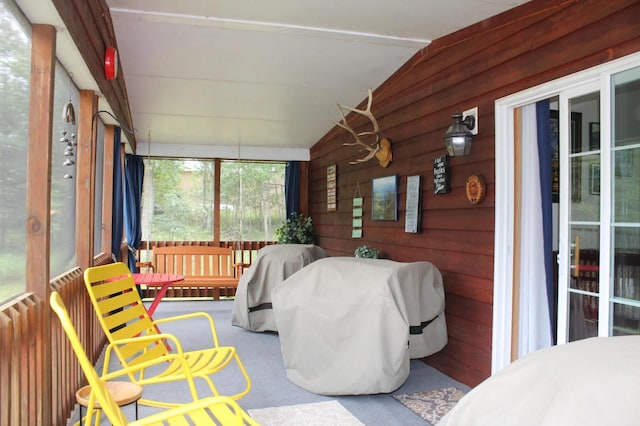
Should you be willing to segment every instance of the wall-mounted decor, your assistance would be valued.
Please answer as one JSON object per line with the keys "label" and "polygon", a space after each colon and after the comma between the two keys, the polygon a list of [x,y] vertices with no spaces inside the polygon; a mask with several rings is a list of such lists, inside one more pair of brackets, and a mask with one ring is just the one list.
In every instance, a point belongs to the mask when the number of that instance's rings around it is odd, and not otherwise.
{"label": "wall-mounted decor", "polygon": [[600,150],[600,122],[589,122],[589,136],[590,150]]}
{"label": "wall-mounted decor", "polygon": [[[357,164],[368,161],[375,156],[382,167],[387,167],[392,160],[391,141],[386,138],[380,139],[379,128],[377,121],[371,111],[372,99],[372,90],[368,89],[368,102],[366,110],[360,110],[351,107],[338,104],[338,108],[341,116],[341,122],[333,121],[336,125],[348,131],[354,137],[355,141],[350,143],[344,143],[345,146],[351,146],[360,145],[362,151],[368,151],[368,154],[364,157],[350,162],[350,164]],[[372,125],[372,130],[356,133],[351,126],[348,125],[346,118],[344,114],[344,110],[359,114],[369,119]],[[363,140],[366,136],[374,142],[368,143]]]}
{"label": "wall-mounted decor", "polygon": [[363,218],[362,220],[363,212],[363,199],[360,193],[359,181],[356,186],[356,195],[353,199],[353,204],[352,234],[352,238],[361,238],[362,236]]}
{"label": "wall-mounted decor", "polygon": [[409,176],[407,179],[406,212],[405,217],[405,232],[410,233],[418,233],[420,228],[421,214],[421,176]]}
{"label": "wall-mounted decor", "polygon": [[372,218],[375,220],[397,220],[397,208],[398,186],[398,175],[392,175],[390,176],[373,179],[372,200]]}
{"label": "wall-mounted decor", "polygon": [[331,212],[337,210],[337,172],[336,165],[332,165],[327,168],[327,211]]}
{"label": "wall-mounted decor", "polygon": [[472,175],[467,179],[466,186],[466,196],[468,201],[472,204],[477,204],[481,203],[484,199],[486,195],[486,187],[484,179],[481,175]]}
{"label": "wall-mounted decor", "polygon": [[589,186],[589,190],[590,194],[595,195],[600,195],[600,165],[601,164],[597,163],[590,164]]}
{"label": "wall-mounted decor", "polygon": [[442,194],[450,192],[450,176],[449,161],[449,157],[447,154],[437,157],[433,161],[434,185],[434,194]]}

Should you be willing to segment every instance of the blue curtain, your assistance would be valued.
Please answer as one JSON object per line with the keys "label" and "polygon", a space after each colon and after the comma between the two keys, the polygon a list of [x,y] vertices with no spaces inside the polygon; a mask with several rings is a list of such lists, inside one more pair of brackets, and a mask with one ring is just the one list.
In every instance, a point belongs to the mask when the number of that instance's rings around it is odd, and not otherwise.
{"label": "blue curtain", "polygon": [[112,220],[112,239],[111,248],[113,261],[120,260],[120,250],[123,237],[123,198],[122,175],[121,152],[121,129],[116,126],[114,136],[114,158],[113,187]]}
{"label": "blue curtain", "polygon": [[144,174],[144,168],[143,157],[134,155],[127,154],[125,157],[125,174],[124,221],[129,252],[128,263],[132,272],[137,272],[140,270],[136,266],[136,255],[142,239],[141,214],[141,202]]}
{"label": "blue curtain", "polygon": [[290,218],[293,212],[299,212],[299,203],[300,199],[299,195],[300,187],[300,163],[297,161],[290,161],[286,163],[285,176],[285,183],[286,213],[286,219]]}
{"label": "blue curtain", "polygon": [[555,311],[553,265],[553,249],[552,245],[553,241],[552,208],[552,147],[550,123],[550,104],[548,99],[536,103],[536,114],[540,176],[543,225],[545,265],[547,294],[550,318],[551,335],[555,337]]}

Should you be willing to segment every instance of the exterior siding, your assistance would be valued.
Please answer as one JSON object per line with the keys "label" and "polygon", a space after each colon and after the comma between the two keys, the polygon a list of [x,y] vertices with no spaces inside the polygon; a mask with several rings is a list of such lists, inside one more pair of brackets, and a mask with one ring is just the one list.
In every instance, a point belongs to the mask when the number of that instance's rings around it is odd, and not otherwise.
{"label": "exterior siding", "polygon": [[[359,165],[350,165],[349,161],[362,156],[355,147],[343,146],[351,137],[345,130],[335,127],[312,147],[309,168],[309,211],[319,235],[319,244],[334,256],[352,256],[356,247],[365,244],[378,248],[384,256],[397,261],[430,261],[442,272],[445,284],[449,343],[445,349],[424,361],[468,385],[474,386],[490,375],[491,353],[495,201],[494,194],[495,172],[494,103],[496,99],[640,50],[640,2],[636,0],[572,0],[566,1],[534,0],[521,6],[436,40],[417,54],[374,91],[372,110],[380,125],[381,135],[392,140],[393,162],[386,168],[380,167],[375,159]],[[470,156],[450,158],[451,192],[439,195],[433,193],[433,159],[446,153],[443,137],[454,112],[475,107],[479,107],[479,134],[475,136]],[[399,221],[375,221],[371,219],[371,179],[394,174],[400,175]],[[420,234],[404,233],[406,178],[413,175],[422,175],[422,221]],[[481,204],[472,205],[466,201],[464,186],[468,175],[481,174],[487,183],[487,197]],[[358,183],[364,198],[363,239],[351,239],[352,210],[351,203]],[[326,196],[327,166],[337,165],[338,210],[327,213]],[[349,116],[349,122],[359,131],[368,130],[365,118]]]}

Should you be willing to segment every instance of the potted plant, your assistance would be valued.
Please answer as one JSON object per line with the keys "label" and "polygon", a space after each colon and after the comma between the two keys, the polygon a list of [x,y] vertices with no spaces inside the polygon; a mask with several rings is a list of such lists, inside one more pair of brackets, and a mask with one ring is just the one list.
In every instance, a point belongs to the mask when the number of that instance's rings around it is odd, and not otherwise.
{"label": "potted plant", "polygon": [[379,257],[379,253],[377,249],[365,245],[358,247],[355,251],[355,257],[360,258],[367,258],[376,259]]}
{"label": "potted plant", "polygon": [[316,240],[316,236],[311,217],[305,216],[296,212],[293,212],[288,220],[275,230],[277,242],[281,244],[315,244]]}

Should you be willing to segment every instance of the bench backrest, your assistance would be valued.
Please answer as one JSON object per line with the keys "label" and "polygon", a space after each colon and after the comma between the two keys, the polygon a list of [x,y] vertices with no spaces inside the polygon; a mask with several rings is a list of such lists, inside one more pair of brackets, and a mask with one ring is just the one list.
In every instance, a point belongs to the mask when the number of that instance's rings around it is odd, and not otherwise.
{"label": "bench backrest", "polygon": [[157,247],[153,249],[153,264],[156,272],[185,275],[185,278],[202,276],[207,277],[213,276],[226,277],[235,277],[234,266],[234,253],[232,248],[228,248],[207,246],[168,246],[166,247]]}

